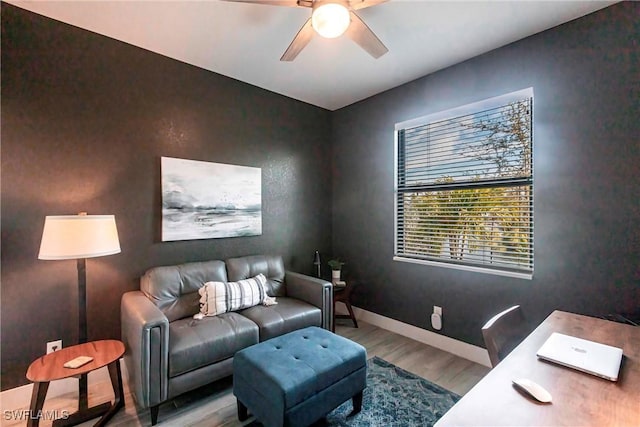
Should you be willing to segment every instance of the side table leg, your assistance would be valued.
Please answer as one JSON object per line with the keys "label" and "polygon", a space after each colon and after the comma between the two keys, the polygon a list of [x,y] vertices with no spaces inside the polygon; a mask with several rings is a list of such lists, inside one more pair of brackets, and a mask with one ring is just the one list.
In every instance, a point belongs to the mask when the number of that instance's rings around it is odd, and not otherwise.
{"label": "side table leg", "polygon": [[[118,360],[108,365],[112,383],[116,397],[116,402],[119,406],[114,411],[114,406],[109,401],[92,407],[88,407],[87,376],[86,374],[81,375],[79,386],[79,410],[65,418],[59,418],[53,421],[52,427],[65,427],[74,426],[96,418],[102,416],[95,426],[103,426],[109,418],[111,418],[116,411],[124,405],[122,398],[122,385]],[[116,376],[119,384],[114,384],[114,378],[112,373],[113,367],[111,367],[118,362]]]}
{"label": "side table leg", "polygon": [[114,402],[109,409],[95,425],[94,427],[103,426],[109,421],[118,410],[125,406],[121,371],[119,359],[108,365],[109,374],[114,392]]}
{"label": "side table leg", "polygon": [[347,301],[345,305],[346,305],[347,309],[348,309],[349,315],[354,324],[355,328],[358,328],[358,326],[356,318],[351,305],[350,301]]}
{"label": "side table leg", "polygon": [[32,396],[31,401],[30,407],[29,418],[27,424],[28,427],[35,427],[39,426],[40,415],[41,415],[44,402],[49,385],[49,382],[36,382],[33,386]]}

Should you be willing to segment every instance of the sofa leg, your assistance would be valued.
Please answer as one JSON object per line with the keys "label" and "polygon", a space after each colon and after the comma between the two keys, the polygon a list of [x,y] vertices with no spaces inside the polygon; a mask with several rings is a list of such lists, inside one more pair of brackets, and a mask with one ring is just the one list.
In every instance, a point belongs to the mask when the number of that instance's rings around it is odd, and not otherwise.
{"label": "sofa leg", "polygon": [[151,423],[152,426],[157,424],[158,418],[159,409],[159,405],[154,406],[150,407]]}
{"label": "sofa leg", "polygon": [[348,415],[350,416],[354,415],[360,412],[362,408],[363,395],[363,391],[360,391],[359,393],[354,396],[353,395],[352,401],[353,405],[353,409],[351,413]]}
{"label": "sofa leg", "polygon": [[248,411],[246,406],[238,399],[237,400],[237,410],[238,418],[240,421],[244,421],[248,419]]}

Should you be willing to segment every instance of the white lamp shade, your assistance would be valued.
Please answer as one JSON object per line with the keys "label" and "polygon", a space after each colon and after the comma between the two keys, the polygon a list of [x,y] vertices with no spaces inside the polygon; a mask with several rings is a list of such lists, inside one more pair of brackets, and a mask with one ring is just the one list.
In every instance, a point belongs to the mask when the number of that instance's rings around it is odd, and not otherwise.
{"label": "white lamp shade", "polygon": [[349,11],[345,5],[338,1],[334,2],[328,2],[318,3],[318,6],[314,6],[314,9],[312,13],[312,26],[318,34],[326,38],[336,38],[343,34],[349,26],[351,20]]}
{"label": "white lamp shade", "polygon": [[69,216],[46,216],[40,249],[38,258],[45,260],[59,260],[98,257],[121,252],[114,215],[71,215]]}

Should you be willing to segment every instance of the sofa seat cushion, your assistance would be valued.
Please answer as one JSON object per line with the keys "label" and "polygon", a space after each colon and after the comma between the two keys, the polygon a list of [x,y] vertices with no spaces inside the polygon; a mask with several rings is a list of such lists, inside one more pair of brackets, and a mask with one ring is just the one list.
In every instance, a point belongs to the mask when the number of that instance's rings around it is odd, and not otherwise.
{"label": "sofa seat cushion", "polygon": [[169,377],[174,377],[210,364],[232,357],[237,351],[257,343],[259,339],[259,330],[256,324],[245,317],[234,312],[212,317],[206,317],[201,320],[186,318],[169,323]]}
{"label": "sofa seat cushion", "polygon": [[238,312],[259,326],[259,338],[261,342],[286,333],[311,326],[321,326],[322,318],[320,309],[310,304],[297,299],[286,297],[277,297],[277,305],[267,306],[258,305]]}

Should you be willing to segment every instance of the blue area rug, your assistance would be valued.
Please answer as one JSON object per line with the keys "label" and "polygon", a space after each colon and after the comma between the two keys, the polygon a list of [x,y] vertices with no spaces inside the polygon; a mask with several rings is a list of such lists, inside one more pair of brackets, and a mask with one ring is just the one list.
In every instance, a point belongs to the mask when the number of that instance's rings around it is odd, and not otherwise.
{"label": "blue area rug", "polygon": [[[349,427],[408,427],[416,426],[427,427],[431,426],[459,400],[460,396],[379,358],[375,357],[367,361],[367,386],[363,395],[363,403],[361,412],[351,417],[347,416],[352,412],[352,401],[348,400],[329,414],[326,419],[313,425]],[[262,425],[255,421],[249,426],[257,427]]]}
{"label": "blue area rug", "polygon": [[403,426],[431,426],[459,400],[460,396],[379,358],[375,357],[367,361],[367,387],[364,392],[362,412],[352,417],[348,417],[352,409],[352,400],[347,401],[328,415],[326,421],[329,426],[369,427],[374,426],[398,427]]}

